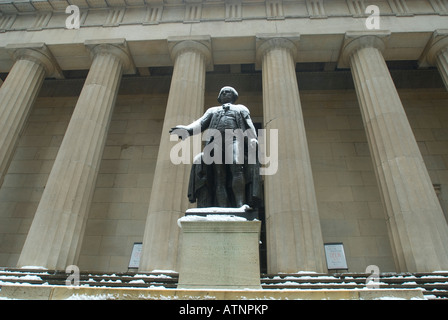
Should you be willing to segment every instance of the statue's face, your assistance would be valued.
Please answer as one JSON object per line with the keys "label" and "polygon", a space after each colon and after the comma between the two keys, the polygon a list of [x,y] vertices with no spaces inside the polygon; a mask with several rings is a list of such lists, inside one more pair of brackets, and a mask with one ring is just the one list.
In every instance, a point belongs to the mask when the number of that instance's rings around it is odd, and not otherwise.
{"label": "statue's face", "polygon": [[228,89],[225,89],[221,92],[220,97],[221,103],[225,104],[226,103],[230,103],[234,102],[234,95],[233,91]]}

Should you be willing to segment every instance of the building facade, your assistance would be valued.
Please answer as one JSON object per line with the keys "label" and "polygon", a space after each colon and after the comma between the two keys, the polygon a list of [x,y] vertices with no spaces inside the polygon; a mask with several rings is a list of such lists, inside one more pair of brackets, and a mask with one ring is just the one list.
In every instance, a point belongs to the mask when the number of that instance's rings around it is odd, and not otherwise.
{"label": "building facade", "polygon": [[258,127],[278,132],[278,139],[267,140],[267,150],[275,150],[275,173],[264,176],[265,208],[263,241],[266,271],[270,273],[308,271],[327,272],[324,243],[343,243],[349,271],[364,272],[368,265],[377,265],[381,272],[428,272],[448,269],[448,5],[447,0],[154,0],[0,0],[0,173],[0,267],[38,266],[61,270],[72,264],[83,270],[118,272],[127,270],[134,243],[143,242],[139,271],[178,270],[178,249],[182,241],[177,221],[189,206],[187,192],[190,165],[174,165],[169,154],[176,141],[170,141],[169,129],[179,124],[187,124],[201,116],[207,107],[215,106],[218,90],[226,84],[239,90],[239,103],[246,105]]}

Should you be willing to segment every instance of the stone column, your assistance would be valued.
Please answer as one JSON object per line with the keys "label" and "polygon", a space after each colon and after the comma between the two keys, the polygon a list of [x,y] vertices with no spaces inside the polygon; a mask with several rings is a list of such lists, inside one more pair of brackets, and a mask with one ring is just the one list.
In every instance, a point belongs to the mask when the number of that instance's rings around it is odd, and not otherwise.
{"label": "stone column", "polygon": [[386,218],[390,233],[391,245],[395,255],[397,268],[399,272],[428,272],[448,269],[448,227],[410,125],[382,54],[389,33],[347,33],[342,59],[350,65],[361,110],[376,174],[385,209],[387,214]]}
{"label": "stone column", "polygon": [[424,55],[424,59],[426,59],[426,63],[437,66],[439,72],[447,90],[448,90],[448,29],[444,29],[440,30],[436,30],[433,35],[430,41],[427,49]]}
{"label": "stone column", "polygon": [[[309,154],[295,68],[296,43],[299,37],[290,36],[284,37],[264,35],[258,35],[257,40],[257,60],[262,66],[264,124],[267,131],[267,150],[270,150],[270,144],[276,143],[278,147],[278,171],[265,177],[265,194],[268,273],[307,271],[325,272],[326,268],[322,235]],[[270,130],[278,130],[278,141],[269,141]]]}
{"label": "stone column", "polygon": [[46,45],[42,43],[18,45],[8,45],[7,49],[13,55],[15,62],[0,90],[0,133],[0,186],[6,173],[18,139],[22,131],[33,104],[39,92],[43,82],[46,76],[55,77],[62,77],[55,60]]}
{"label": "stone column", "polygon": [[177,270],[179,238],[180,231],[176,221],[183,216],[189,205],[187,195],[188,184],[191,166],[186,164],[172,164],[170,157],[170,151],[175,142],[170,142],[169,129],[178,125],[187,125],[202,116],[204,108],[205,75],[207,66],[211,66],[211,42],[209,37],[181,38],[174,37],[167,39],[174,62],[174,68],[164,121],[149,206],[139,270],[144,271],[151,271],[156,269],[171,270]]}
{"label": "stone column", "polygon": [[83,237],[87,217],[105,142],[108,128],[121,78],[123,71],[132,70],[133,65],[124,40],[106,42],[96,41],[85,42],[93,57],[93,61],[56,158],[19,259],[18,266],[41,266],[51,269],[64,270],[69,265],[76,263]]}

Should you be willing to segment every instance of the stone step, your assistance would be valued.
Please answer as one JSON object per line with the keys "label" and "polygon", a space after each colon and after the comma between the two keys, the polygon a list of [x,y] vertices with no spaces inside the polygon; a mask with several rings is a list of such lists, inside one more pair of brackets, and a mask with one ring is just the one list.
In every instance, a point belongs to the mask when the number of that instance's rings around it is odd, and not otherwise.
{"label": "stone step", "polygon": [[[79,276],[79,286],[108,287],[155,287],[176,288],[178,280],[177,274],[156,272],[150,273],[113,273],[111,274],[101,273],[81,272]],[[27,269],[10,269],[6,270],[0,270],[0,284],[5,283],[23,284],[27,283],[35,285],[43,284],[54,285],[66,285],[66,281],[70,274],[63,271]]]}
{"label": "stone step", "polygon": [[[280,290],[291,289],[314,290],[350,289],[367,289],[367,279],[372,275],[363,273],[320,274],[314,273],[299,273],[295,274],[261,274],[261,285],[264,290]],[[119,288],[146,288],[173,289],[177,288],[178,274],[174,272],[128,272],[116,273],[86,272],[82,271],[79,276],[79,286],[92,287]],[[422,289],[425,297],[429,299],[448,299],[448,272],[437,272],[433,273],[384,273],[379,275],[378,284],[380,289]],[[67,278],[70,274],[64,271],[50,270],[2,268],[0,272],[0,285],[23,285],[27,284],[35,286],[43,285],[60,286],[65,286]]]}
{"label": "stone step", "polygon": [[[307,289],[321,290],[330,289],[362,289],[367,288],[367,280],[372,274],[355,273],[335,274],[331,275],[327,274],[291,274],[269,275],[262,276],[261,280],[263,289]],[[448,272],[437,272],[433,273],[406,273],[402,274],[392,273],[379,274],[378,284],[380,289],[412,289],[419,288],[423,290],[423,294],[429,299],[448,299]]]}

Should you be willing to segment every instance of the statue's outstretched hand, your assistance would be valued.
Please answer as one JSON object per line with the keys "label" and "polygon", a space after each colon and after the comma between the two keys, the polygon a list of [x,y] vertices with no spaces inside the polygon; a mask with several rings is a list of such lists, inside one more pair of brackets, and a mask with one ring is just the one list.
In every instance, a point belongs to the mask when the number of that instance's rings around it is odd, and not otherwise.
{"label": "statue's outstretched hand", "polygon": [[174,127],[170,129],[169,132],[171,134],[173,134],[173,131],[177,129],[177,127]]}
{"label": "statue's outstretched hand", "polygon": [[171,134],[175,134],[177,135],[183,140],[187,137],[189,136],[189,131],[187,126],[179,125],[177,125],[177,126],[170,129],[169,132]]}
{"label": "statue's outstretched hand", "polygon": [[249,144],[250,142],[250,147],[256,147],[258,144],[258,140],[254,138],[252,138],[251,140],[250,138]]}

